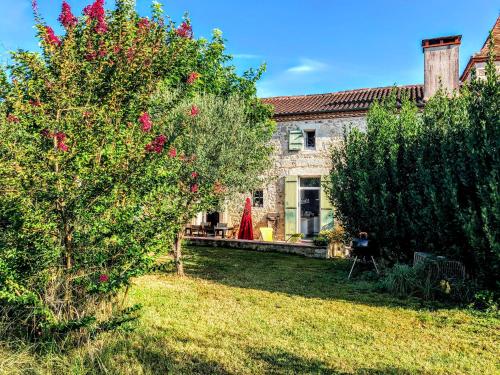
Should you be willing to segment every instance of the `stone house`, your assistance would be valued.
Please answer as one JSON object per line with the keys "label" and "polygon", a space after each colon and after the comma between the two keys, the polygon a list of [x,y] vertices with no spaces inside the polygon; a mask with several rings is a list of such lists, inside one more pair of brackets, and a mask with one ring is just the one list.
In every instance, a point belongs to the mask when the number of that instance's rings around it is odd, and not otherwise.
{"label": "stone house", "polygon": [[[458,89],[461,82],[470,79],[470,74],[473,68],[477,69],[478,76],[484,76],[484,65],[487,57],[489,37],[479,52],[471,57],[460,78],[459,73],[459,49],[461,42],[461,35],[422,40],[424,59],[424,84],[395,87],[368,88],[322,94],[265,98],[263,101],[274,106],[277,129],[272,139],[275,150],[272,166],[268,172],[269,176],[268,183],[259,190],[249,193],[253,200],[253,217],[256,233],[259,226],[272,226],[275,230],[275,240],[287,240],[292,234],[301,233],[306,238],[311,238],[318,234],[321,228],[331,226],[333,219],[333,209],[325,193],[322,182],[329,174],[331,166],[331,147],[340,142],[345,128],[354,127],[364,129],[366,125],[366,116],[370,106],[376,100],[381,100],[388,97],[394,89],[398,97],[406,95],[420,107],[424,106],[426,99],[430,97],[441,87],[450,93]],[[198,215],[197,222],[224,222],[230,225],[238,224],[241,217],[244,197],[228,203],[224,212]],[[497,66],[500,70],[500,16],[492,31],[496,42],[497,58]]]}

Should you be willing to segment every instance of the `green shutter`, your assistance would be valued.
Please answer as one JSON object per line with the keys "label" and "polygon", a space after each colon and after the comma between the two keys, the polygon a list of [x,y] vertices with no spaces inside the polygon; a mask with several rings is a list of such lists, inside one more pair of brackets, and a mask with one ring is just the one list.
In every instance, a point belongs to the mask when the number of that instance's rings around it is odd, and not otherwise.
{"label": "green shutter", "polygon": [[320,203],[321,218],[320,227],[322,228],[326,225],[333,225],[334,218],[333,217],[333,207],[325,190],[324,185],[329,182],[329,176],[322,176],[321,192]]}
{"label": "green shutter", "polygon": [[290,130],[289,133],[289,150],[293,150],[298,151],[302,150],[303,144],[303,134],[302,130]]}
{"label": "green shutter", "polygon": [[298,176],[287,176],[285,179],[285,234],[286,240],[291,235],[297,233],[297,188]]}

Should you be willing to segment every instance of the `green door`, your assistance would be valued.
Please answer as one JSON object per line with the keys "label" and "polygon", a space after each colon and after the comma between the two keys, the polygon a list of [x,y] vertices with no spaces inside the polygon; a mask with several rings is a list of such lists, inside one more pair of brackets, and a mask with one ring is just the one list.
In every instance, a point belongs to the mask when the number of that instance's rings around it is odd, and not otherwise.
{"label": "green door", "polygon": [[333,207],[331,204],[327,194],[325,190],[324,185],[328,183],[329,179],[329,176],[322,176],[321,194],[320,201],[320,209],[321,213],[320,218],[320,227],[322,228],[326,225],[333,227],[333,223],[334,219],[333,214]]}
{"label": "green door", "polygon": [[285,240],[289,238],[293,234],[297,233],[297,188],[298,176],[287,176],[285,179]]}

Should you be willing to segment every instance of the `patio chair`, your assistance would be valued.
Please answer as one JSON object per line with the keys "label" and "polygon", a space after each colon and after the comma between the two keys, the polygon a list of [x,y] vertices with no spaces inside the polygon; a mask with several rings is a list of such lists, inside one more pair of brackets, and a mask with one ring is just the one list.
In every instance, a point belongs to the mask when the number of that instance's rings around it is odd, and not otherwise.
{"label": "patio chair", "polygon": [[258,229],[260,230],[260,236],[263,241],[266,242],[273,242],[273,228],[266,227],[262,227]]}
{"label": "patio chair", "polygon": [[201,225],[192,225],[191,228],[191,235],[194,236],[198,236],[202,235],[203,231]]}
{"label": "patio chair", "polygon": [[239,224],[235,224],[231,229],[231,233],[229,237],[228,235],[228,238],[235,239],[237,239],[239,231]]}

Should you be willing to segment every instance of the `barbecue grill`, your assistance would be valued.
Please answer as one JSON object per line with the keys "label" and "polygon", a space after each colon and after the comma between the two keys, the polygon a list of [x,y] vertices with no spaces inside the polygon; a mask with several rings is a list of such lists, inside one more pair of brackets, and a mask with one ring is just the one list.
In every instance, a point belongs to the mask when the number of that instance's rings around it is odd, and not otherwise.
{"label": "barbecue grill", "polygon": [[354,257],[353,263],[350,271],[348,277],[349,280],[357,262],[369,263],[372,262],[377,273],[379,273],[379,271],[374,257],[378,255],[376,249],[368,239],[368,235],[364,232],[359,234],[359,238],[355,238],[352,242],[352,246],[351,257]]}

